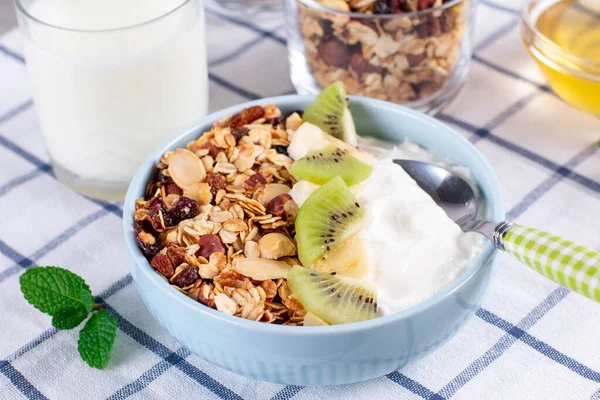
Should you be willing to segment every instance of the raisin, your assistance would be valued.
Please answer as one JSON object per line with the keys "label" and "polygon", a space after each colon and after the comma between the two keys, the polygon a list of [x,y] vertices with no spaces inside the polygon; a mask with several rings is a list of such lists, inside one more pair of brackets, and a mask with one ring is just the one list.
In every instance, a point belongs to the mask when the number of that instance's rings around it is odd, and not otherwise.
{"label": "raisin", "polygon": [[278,154],[283,154],[287,156],[289,156],[287,149],[288,149],[287,146],[278,145],[273,147]]}
{"label": "raisin", "polygon": [[372,73],[376,73],[381,74],[384,72],[384,68],[370,64],[362,55],[361,53],[354,53],[350,60],[350,66],[355,72],[359,74]]}
{"label": "raisin", "polygon": [[156,196],[143,206],[148,210],[151,221],[150,221],[154,230],[160,231],[164,229],[163,222],[160,217],[161,211],[164,220],[165,218],[166,208],[164,203],[161,197]]}
{"label": "raisin", "polygon": [[351,49],[342,42],[335,38],[331,38],[331,39],[321,42],[318,47],[318,53],[321,59],[327,64],[336,67],[346,67],[349,61],[352,54]]}
{"label": "raisin", "polygon": [[173,264],[171,260],[167,255],[158,253],[154,256],[151,261],[151,265],[153,269],[161,275],[167,278],[171,278],[175,271]]}
{"label": "raisin", "polygon": [[205,182],[210,186],[212,195],[216,196],[217,192],[222,189],[225,189],[226,185],[226,180],[224,176],[218,173],[208,172],[206,178],[205,177]]}
{"label": "raisin", "polygon": [[199,237],[197,244],[201,247],[194,255],[203,257],[208,260],[213,253],[218,252],[225,254],[225,250],[223,244],[218,236],[214,234],[207,234]]}
{"label": "raisin", "polygon": [[215,145],[209,141],[208,141],[204,144],[204,148],[209,150],[209,152],[208,154],[215,159],[221,150]]}
{"label": "raisin", "polygon": [[186,287],[192,284],[197,281],[199,277],[197,268],[191,265],[186,267],[170,282],[175,285],[181,287]]}
{"label": "raisin", "polygon": [[181,196],[174,202],[171,208],[168,212],[164,214],[164,221],[166,226],[173,226],[184,220],[192,218],[196,216],[199,212],[199,207],[197,202],[190,198],[185,196]]}
{"label": "raisin", "polygon": [[440,17],[440,22],[442,31],[446,33],[451,31],[455,28],[456,22],[455,17],[449,12],[444,12]]}
{"label": "raisin", "polygon": [[392,13],[392,9],[390,6],[389,2],[386,0],[377,0],[373,5],[372,10],[373,14],[390,14]]}
{"label": "raisin", "polygon": [[283,116],[279,116],[281,117],[276,117],[264,120],[266,124],[270,124],[273,126],[277,126],[281,124],[284,119]]}
{"label": "raisin", "polygon": [[426,10],[434,7],[436,0],[419,0],[418,3],[418,10]]}
{"label": "raisin", "polygon": [[240,138],[248,134],[249,130],[248,128],[241,126],[239,127],[233,128],[231,131],[231,133],[234,137],[236,141],[239,141]]}
{"label": "raisin", "polygon": [[321,18],[319,22],[323,31],[323,40],[326,40],[332,37],[333,37],[333,22],[330,20],[325,18]]}
{"label": "raisin", "polygon": [[167,250],[167,255],[171,261],[174,266],[177,267],[186,261],[185,251],[183,249],[176,247],[169,247]]}
{"label": "raisin", "polygon": [[134,226],[134,233],[136,241],[141,250],[145,257],[149,259],[159,252],[160,248],[160,243],[156,236],[151,224],[147,221],[135,221]]}
{"label": "raisin", "polygon": [[157,178],[158,178],[158,181],[164,184],[165,183],[172,178],[168,177],[170,176],[165,175],[164,170],[165,172],[166,168],[164,169],[159,170]]}
{"label": "raisin", "polygon": [[263,117],[264,115],[264,109],[260,106],[252,106],[254,107],[245,108],[240,112],[232,116],[228,122],[227,126],[234,128],[249,124]]}
{"label": "raisin", "polygon": [[428,15],[425,21],[419,25],[416,26],[416,31],[420,38],[426,38],[435,36],[439,36],[442,32],[442,28],[440,22],[437,18],[432,15]]}
{"label": "raisin", "polygon": [[257,172],[245,180],[245,185],[247,189],[253,189],[260,185],[261,184],[265,184],[268,182],[267,181],[263,174],[259,172]]}
{"label": "raisin", "polygon": [[165,191],[167,195],[174,194],[181,195],[183,194],[183,190],[176,184],[170,179],[167,183],[163,184],[165,185]]}
{"label": "raisin", "polygon": [[425,53],[421,53],[423,54],[407,54],[407,56],[406,56],[410,66],[413,67],[417,65],[423,61],[426,57]]}

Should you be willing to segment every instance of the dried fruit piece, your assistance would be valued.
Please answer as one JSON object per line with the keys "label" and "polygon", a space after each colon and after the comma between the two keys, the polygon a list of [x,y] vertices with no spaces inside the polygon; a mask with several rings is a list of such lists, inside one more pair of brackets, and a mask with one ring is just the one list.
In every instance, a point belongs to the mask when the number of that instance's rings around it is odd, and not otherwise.
{"label": "dried fruit piece", "polygon": [[179,148],[169,156],[169,162],[168,171],[173,180],[177,185],[185,190],[188,187],[196,183],[203,181],[206,175],[206,170],[201,160],[193,153],[186,149]]}
{"label": "dried fruit piece", "polygon": [[359,74],[373,73],[382,74],[385,70],[384,68],[370,64],[363,56],[361,53],[355,53],[351,56],[350,63],[350,68]]}
{"label": "dried fruit piece", "polygon": [[176,225],[183,220],[192,218],[196,216],[199,212],[199,207],[196,201],[190,198],[185,196],[181,196],[172,204],[171,208],[164,216],[164,222],[167,227]]}
{"label": "dried fruit piece", "polygon": [[206,176],[205,182],[210,186],[210,191],[215,198],[217,193],[219,190],[225,189],[226,185],[226,180],[224,176],[218,173],[209,172]]}
{"label": "dried fruit piece", "polygon": [[151,224],[147,221],[134,221],[134,233],[136,241],[142,252],[147,258],[153,257],[160,249],[160,243],[155,234]]}
{"label": "dried fruit piece", "polygon": [[231,133],[235,139],[237,141],[248,134],[249,130],[248,128],[241,126],[239,126],[231,129]]}
{"label": "dried fruit piece", "polygon": [[236,258],[234,261],[232,266],[234,270],[240,274],[251,278],[258,281],[262,281],[272,279],[287,279],[287,275],[291,269],[289,265],[283,261],[269,260],[261,258]]}
{"label": "dried fruit piece", "polygon": [[319,55],[324,62],[332,66],[337,67],[345,67],[349,63],[352,53],[351,49],[347,47],[344,43],[334,38],[332,38],[321,42],[318,47],[318,51]]}
{"label": "dried fruit piece", "polygon": [[165,254],[156,254],[151,261],[151,267],[161,275],[168,279],[172,277],[175,271],[173,264],[170,257]]}
{"label": "dried fruit piece", "polygon": [[210,141],[208,141],[204,144],[204,148],[209,150],[209,153],[208,153],[211,157],[216,158],[219,153],[220,151],[221,153],[221,149],[215,145]]}
{"label": "dried fruit piece", "polygon": [[201,247],[196,253],[196,256],[200,256],[208,260],[213,253],[218,252],[225,254],[225,249],[223,244],[221,240],[218,235],[212,234],[207,234],[199,237],[197,244]]}
{"label": "dried fruit piece", "polygon": [[287,236],[281,233],[269,233],[260,238],[259,242],[260,254],[262,258],[271,259],[275,260],[285,256],[290,256],[296,254],[296,246]]}
{"label": "dried fruit piece", "polygon": [[181,268],[181,271],[171,278],[171,283],[175,285],[180,287],[184,287],[188,286],[192,284],[199,279],[198,271],[196,267],[189,265],[182,264],[178,269]]}
{"label": "dried fruit piece", "polygon": [[249,124],[263,117],[264,113],[264,109],[260,106],[254,106],[245,109],[234,115],[230,119],[227,124],[228,127],[233,128],[239,127],[244,125]]}
{"label": "dried fruit piece", "polygon": [[174,267],[177,267],[186,261],[185,251],[181,248],[175,247],[168,247],[167,251],[167,255],[171,261]]}

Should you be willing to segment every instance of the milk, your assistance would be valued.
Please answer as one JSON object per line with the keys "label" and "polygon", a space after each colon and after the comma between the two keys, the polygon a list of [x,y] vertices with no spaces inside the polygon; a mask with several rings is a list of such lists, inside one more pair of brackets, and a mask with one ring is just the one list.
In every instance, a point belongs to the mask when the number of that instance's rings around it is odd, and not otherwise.
{"label": "milk", "polygon": [[34,92],[34,97],[44,137],[56,172],[71,175],[71,184],[122,191],[148,153],[168,137],[201,117],[207,110],[207,66],[204,39],[204,18],[201,0],[150,0],[36,0],[28,10],[33,17],[48,24],[70,29],[59,29],[25,19],[26,40],[25,53]]}

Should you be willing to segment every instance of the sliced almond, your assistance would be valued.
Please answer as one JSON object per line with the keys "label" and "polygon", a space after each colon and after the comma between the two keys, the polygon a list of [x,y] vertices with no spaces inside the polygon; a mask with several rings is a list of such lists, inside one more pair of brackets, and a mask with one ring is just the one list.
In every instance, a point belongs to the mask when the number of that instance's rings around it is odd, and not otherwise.
{"label": "sliced almond", "polygon": [[296,247],[292,241],[285,234],[275,232],[273,233],[269,233],[263,236],[258,242],[260,250],[261,257],[275,260],[285,256],[290,256],[296,254]]}
{"label": "sliced almond", "polygon": [[275,183],[276,184],[269,184],[265,186],[262,198],[261,203],[266,206],[271,200],[279,195],[288,193],[292,189],[288,186],[283,184],[279,184]]}
{"label": "sliced almond", "polygon": [[288,274],[292,267],[282,261],[270,260],[262,258],[236,258],[233,263],[233,269],[240,274],[251,278],[258,281],[262,281],[272,279],[287,279]]}
{"label": "sliced almond", "polygon": [[203,181],[206,175],[206,171],[203,163],[195,154],[185,149],[178,149],[170,155],[169,160],[168,172],[175,183],[180,187],[184,189],[192,185]]}
{"label": "sliced almond", "polygon": [[328,326],[329,324],[324,321],[311,312],[307,312],[307,313],[304,318],[304,326]]}
{"label": "sliced almond", "polygon": [[214,298],[214,302],[218,310],[227,314],[232,315],[236,314],[237,308],[237,304],[233,300],[223,293],[218,293]]}

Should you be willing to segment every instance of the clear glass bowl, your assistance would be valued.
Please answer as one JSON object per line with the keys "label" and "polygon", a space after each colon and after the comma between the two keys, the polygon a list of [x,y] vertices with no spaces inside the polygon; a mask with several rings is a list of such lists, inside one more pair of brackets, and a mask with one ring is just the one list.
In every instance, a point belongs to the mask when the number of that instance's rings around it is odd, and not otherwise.
{"label": "clear glass bowl", "polygon": [[292,82],[299,94],[316,94],[322,88],[337,80],[344,81],[348,94],[370,97],[406,105],[414,109],[428,113],[436,113],[445,107],[457,94],[465,81],[472,50],[472,32],[475,0],[453,0],[433,9],[409,13],[377,15],[339,11],[324,6],[312,0],[285,0],[288,38],[288,50]]}

